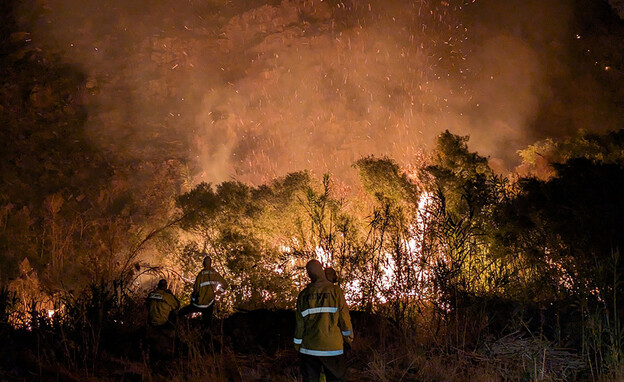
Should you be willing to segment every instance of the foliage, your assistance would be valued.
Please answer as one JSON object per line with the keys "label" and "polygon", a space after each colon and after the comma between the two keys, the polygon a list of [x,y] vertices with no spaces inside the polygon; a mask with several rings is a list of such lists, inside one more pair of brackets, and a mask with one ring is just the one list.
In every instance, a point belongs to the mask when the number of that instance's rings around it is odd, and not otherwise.
{"label": "foliage", "polygon": [[303,232],[301,228],[303,222],[294,218],[296,210],[303,212],[298,203],[298,198],[303,197],[310,182],[309,176],[305,173],[296,173],[275,181],[270,185],[253,188],[238,182],[225,182],[215,188],[211,185],[203,183],[178,199],[178,204],[187,217],[182,221],[182,227],[193,234],[201,244],[202,250],[190,254],[199,260],[203,252],[208,252],[231,284],[234,294],[230,296],[230,309],[234,306],[248,309],[266,304],[270,306],[281,307],[291,302],[294,292],[291,282],[295,269],[280,249],[285,246],[300,245],[306,248],[309,238],[296,235]]}
{"label": "foliage", "polygon": [[581,130],[572,137],[556,141],[552,139],[547,139],[535,143],[518,152],[523,160],[521,170],[529,175],[543,179],[547,179],[555,175],[556,170],[552,165],[561,164],[575,158],[584,158],[596,163],[615,164],[622,165],[624,161],[624,130],[620,129],[602,134],[594,134]]}
{"label": "foliage", "polygon": [[513,269],[506,268],[506,255],[494,252],[492,247],[493,239],[497,232],[495,213],[497,206],[508,197],[504,179],[495,175],[487,163],[487,159],[469,151],[467,145],[468,137],[453,136],[448,131],[440,135],[432,164],[426,168],[428,176],[429,189],[433,199],[430,207],[431,221],[428,225],[428,234],[434,244],[428,261],[433,267],[434,277],[433,281],[440,290],[443,305],[453,306],[458,293],[482,294],[487,293],[502,294],[509,293],[506,284]]}
{"label": "foliage", "polygon": [[[42,49],[27,30],[19,30],[13,13],[18,1],[5,1],[0,6],[0,138],[4,144],[0,152],[0,330],[16,344],[26,337],[26,354],[37,348],[38,365],[61,366],[89,374],[97,368],[98,359],[114,354],[140,361],[140,349],[127,350],[140,342],[143,290],[155,276],[168,278],[182,299],[187,299],[190,283],[179,289],[179,281],[192,281],[206,252],[213,257],[215,266],[233,286],[222,300],[222,317],[236,309],[292,308],[296,295],[308,280],[302,267],[309,258],[317,258],[336,269],[353,308],[384,315],[404,333],[415,333],[419,338],[393,338],[396,348],[375,343],[354,345],[361,380],[459,380],[473,364],[493,379],[566,379],[581,368],[593,379],[622,380],[624,345],[622,284],[624,268],[621,258],[624,220],[624,130],[600,134],[580,133],[564,140],[546,139],[520,151],[524,167],[510,180],[494,173],[486,158],[468,149],[469,138],[442,132],[427,163],[413,163],[417,177],[390,158],[364,157],[354,163],[360,181],[349,189],[327,174],[321,180],[304,171],[291,173],[265,184],[251,185],[236,181],[190,186],[189,165],[171,157],[168,148],[185,145],[176,137],[161,146],[145,145],[160,120],[200,91],[183,83],[169,93],[166,84],[152,81],[149,88],[131,88],[129,99],[155,98],[158,111],[141,125],[118,116],[110,99],[99,98],[105,120],[120,137],[142,129],[149,131],[132,149],[138,153],[116,156],[103,145],[95,145],[86,128],[98,130],[98,123],[88,124],[87,106],[99,90],[115,91],[116,79],[106,86],[101,78],[89,77],[81,67],[65,62],[53,49]],[[205,361],[214,367],[214,379],[243,373],[263,377],[255,359],[227,352],[205,352],[195,333],[189,330],[189,359],[176,365],[179,378],[201,378]],[[285,4],[309,24],[326,12],[360,12],[363,7],[331,0],[330,5],[311,2]],[[175,52],[169,39],[154,35],[145,49],[151,52],[145,72],[161,70]],[[242,29],[243,19],[231,24],[220,0],[194,6],[210,8],[211,30],[179,28],[182,33],[217,33],[225,24]],[[243,75],[244,64],[221,67],[223,85]],[[116,39],[101,39],[103,49],[121,57],[142,41],[114,49]],[[277,358],[292,370],[293,354]],[[176,120],[192,126],[192,112]],[[253,8],[255,4],[238,4],[240,9]],[[256,45],[255,39],[246,39],[249,48]],[[135,8],[113,0],[115,6]],[[177,124],[167,133],[175,136]],[[144,23],[151,28],[150,15]]]}
{"label": "foliage", "polygon": [[565,270],[575,282],[574,289],[591,290],[599,284],[605,284],[606,277],[598,271],[610,256],[612,249],[618,250],[622,245],[619,228],[623,222],[620,212],[624,207],[624,201],[621,194],[623,174],[623,168],[614,164],[593,163],[586,159],[574,159],[560,165],[556,165],[557,176],[546,182],[528,179],[522,183],[522,191],[518,199],[518,206],[524,210],[524,216],[528,216],[532,230],[543,232],[539,235],[540,243],[533,244],[547,248],[547,252],[541,254],[563,264]]}
{"label": "foliage", "polygon": [[418,199],[418,188],[408,178],[402,171],[396,162],[388,158],[383,158],[379,159],[372,157],[366,157],[357,161],[355,165],[358,169],[363,188],[380,202],[389,201],[397,202],[404,201],[413,202]]}
{"label": "foliage", "polygon": [[[622,298],[618,292],[623,270],[619,255],[623,242],[619,231],[622,224],[624,205],[621,193],[624,168],[617,158],[618,149],[612,154],[604,156],[590,154],[578,157],[577,146],[571,145],[570,151],[562,154],[570,159],[562,163],[553,163],[554,175],[546,181],[533,178],[520,179],[518,196],[509,204],[508,225],[524,228],[510,235],[512,245],[520,250],[533,266],[532,274],[535,282],[535,297],[548,301],[573,297],[577,302],[573,310],[561,316],[562,323],[569,321],[570,327],[562,327],[568,341],[581,348],[590,365],[593,376],[620,373],[622,342],[621,322]],[[575,331],[571,328],[576,324],[582,327],[583,331]],[[606,139],[595,137],[593,141],[605,143]],[[573,315],[581,318],[574,320]]]}
{"label": "foliage", "polygon": [[356,256],[358,266],[353,274],[358,281],[362,296],[360,304],[369,311],[385,303],[386,313],[394,317],[400,324],[404,324],[413,311],[410,307],[419,298],[422,287],[422,272],[419,268],[420,255],[414,240],[420,234],[418,224],[418,203],[421,191],[418,185],[408,178],[407,174],[392,159],[367,157],[356,162],[363,188],[371,197],[370,213],[364,220],[367,225],[365,229],[366,236],[359,246]]}
{"label": "foliage", "polygon": [[[174,160],[148,162],[114,156],[91,143],[86,130],[87,114],[86,102],[90,94],[89,81],[79,67],[63,62],[55,52],[38,48],[29,32],[17,30],[13,12],[18,6],[16,1],[3,2],[0,72],[4,80],[0,86],[0,138],[7,143],[0,151],[0,170],[3,174],[0,184],[0,284],[17,292],[24,308],[34,296],[48,295],[48,308],[53,308],[53,300],[68,291],[81,292],[94,282],[108,283],[121,279],[116,288],[122,296],[131,285],[137,264],[163,242],[172,239],[165,234],[176,222],[173,195],[179,192],[181,164]],[[27,291],[23,288],[25,279],[38,288]],[[30,268],[26,275],[20,267],[25,260]]]}

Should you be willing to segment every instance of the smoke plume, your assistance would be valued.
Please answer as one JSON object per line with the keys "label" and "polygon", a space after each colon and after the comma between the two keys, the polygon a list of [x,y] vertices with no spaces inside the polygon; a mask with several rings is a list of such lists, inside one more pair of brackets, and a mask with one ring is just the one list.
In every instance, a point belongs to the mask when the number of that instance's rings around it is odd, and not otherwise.
{"label": "smoke plume", "polygon": [[[120,158],[158,161],[178,159],[188,163],[195,181],[221,181],[233,178],[257,183],[296,170],[309,169],[317,173],[346,174],[355,160],[365,155],[386,155],[404,163],[414,163],[442,130],[471,136],[471,148],[491,157],[505,169],[517,163],[516,151],[536,139],[572,133],[579,128],[603,130],[616,128],[621,119],[616,94],[604,92],[604,84],[621,81],[622,62],[593,64],[612,54],[602,45],[603,52],[584,54],[586,38],[578,1],[451,0],[443,1],[413,0],[327,1],[317,0],[267,1],[40,0],[22,5],[20,22],[32,35],[33,43],[80,67],[87,76],[84,101],[90,113],[86,127],[90,137],[106,151]],[[614,31],[591,33],[606,40]]]}

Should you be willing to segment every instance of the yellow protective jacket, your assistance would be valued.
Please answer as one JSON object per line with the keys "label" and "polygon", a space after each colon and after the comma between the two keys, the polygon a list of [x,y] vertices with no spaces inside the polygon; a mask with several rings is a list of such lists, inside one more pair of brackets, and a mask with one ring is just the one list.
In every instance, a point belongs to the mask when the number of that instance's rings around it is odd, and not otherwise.
{"label": "yellow protective jacket", "polygon": [[324,279],[309,284],[298,296],[296,308],[296,328],[293,342],[300,353],[316,356],[335,356],[343,354],[343,340],[351,342],[353,338],[352,326],[348,308],[341,288]]}
{"label": "yellow protective jacket", "polygon": [[214,268],[210,267],[199,272],[195,281],[193,289],[193,294],[197,298],[191,303],[198,308],[206,308],[214,303],[216,292],[223,293],[228,286],[227,282],[223,278]]}
{"label": "yellow protective jacket", "polygon": [[148,318],[149,324],[156,326],[164,324],[168,321],[169,315],[171,312],[180,308],[179,300],[168,290],[160,289],[156,289],[149,293],[146,300],[148,307]]}

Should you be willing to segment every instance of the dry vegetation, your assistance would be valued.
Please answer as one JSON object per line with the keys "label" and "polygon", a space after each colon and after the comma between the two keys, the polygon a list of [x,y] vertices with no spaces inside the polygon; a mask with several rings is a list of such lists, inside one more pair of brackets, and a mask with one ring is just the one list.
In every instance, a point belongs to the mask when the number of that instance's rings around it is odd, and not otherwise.
{"label": "dry vegetation", "polygon": [[[406,142],[411,121],[387,122],[410,114],[401,109],[416,99],[444,99],[422,86],[433,70],[464,70],[455,60],[437,60],[438,55],[457,52],[451,44],[437,44],[424,30],[413,32],[425,42],[400,66],[376,61],[377,69],[397,75],[369,76],[368,35],[360,29],[391,18],[354,1],[255,1],[251,2],[193,1],[178,11],[165,2],[143,9],[128,1],[85,1],[81,10],[98,15],[107,7],[120,14],[107,14],[105,26],[76,17],[66,2],[37,0],[29,8],[17,1],[0,2],[0,239],[0,380],[77,381],[298,381],[297,354],[292,350],[293,300],[307,281],[302,265],[315,256],[336,269],[352,310],[356,339],[348,353],[349,381],[624,381],[623,279],[624,175],[624,129],[597,134],[580,131],[565,138],[541,140],[521,151],[521,170],[506,177],[493,170],[489,159],[468,148],[468,137],[442,131],[430,153],[405,166],[388,157],[356,157],[379,141],[392,146],[388,125],[409,126],[392,137]],[[583,37],[571,52],[561,53],[551,64],[578,53],[580,65],[556,71],[583,80],[550,84],[555,97],[540,109],[535,128],[565,125],[568,132],[582,122],[564,101],[585,102],[593,86],[604,85],[613,99],[596,108],[609,115],[607,126],[622,126],[623,26],[604,2],[592,2],[592,7],[577,6],[602,22],[578,21]],[[174,292],[184,303],[205,250],[232,287],[219,303],[218,317],[209,336],[194,319],[179,321],[171,351],[159,359],[146,348],[144,296],[158,278],[167,277]],[[413,2],[409,18],[431,5],[425,22],[437,32],[446,33],[460,2]],[[316,176],[311,171],[287,172],[314,156],[316,167],[338,148],[352,177]],[[311,119],[326,121],[299,133],[301,114],[294,110],[297,79],[315,73],[307,100]],[[201,173],[217,177],[227,169],[257,182],[196,183]],[[348,45],[353,67],[323,61],[327,51],[342,52]],[[310,47],[313,61],[302,60],[288,40]],[[278,156],[289,150],[297,154],[285,169],[275,167]],[[530,31],[529,36],[559,52],[565,50]],[[276,90],[281,86],[289,92],[258,96],[251,89]],[[308,152],[296,144],[303,135],[313,137]],[[64,26],[49,36],[37,27],[50,24]],[[216,79],[208,95],[204,94],[205,78]],[[276,129],[258,132],[259,119]],[[197,119],[214,127],[196,132]],[[374,122],[378,129],[374,140],[366,134]],[[63,49],[46,40],[48,36],[66,43]],[[71,60],[64,54],[71,41],[75,50]],[[297,66],[293,75],[290,65],[303,61],[313,67]],[[331,111],[344,114],[340,127]],[[231,130],[242,121],[246,134]],[[202,99],[189,107],[181,100]],[[589,45],[600,58],[586,55]],[[411,40],[400,32],[396,41]],[[107,56],[93,54],[95,45]],[[592,131],[602,131],[603,126],[587,126]]]}

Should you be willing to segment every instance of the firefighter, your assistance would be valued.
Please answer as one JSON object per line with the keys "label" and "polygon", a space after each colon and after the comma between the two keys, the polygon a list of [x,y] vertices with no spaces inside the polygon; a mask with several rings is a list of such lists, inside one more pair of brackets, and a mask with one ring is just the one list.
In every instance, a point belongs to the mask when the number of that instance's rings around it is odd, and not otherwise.
{"label": "firefighter", "polygon": [[179,315],[184,316],[192,312],[200,312],[202,315],[202,319],[206,328],[209,328],[212,320],[215,299],[217,295],[224,293],[228,287],[228,283],[224,279],[212,266],[212,261],[210,257],[206,256],[203,261],[204,268],[199,273],[196,278],[191,296],[191,303],[185,307],[180,311]]}
{"label": "firefighter", "polygon": [[325,375],[327,382],[336,381],[344,381],[346,373],[346,362],[343,347],[343,342],[351,343],[353,339],[353,332],[348,308],[342,290],[327,279],[321,263],[316,260],[311,260],[306,264],[306,269],[311,282],[298,296],[296,308],[296,326],[294,340],[295,349],[300,353],[301,371],[304,382],[318,382],[322,371]]}
{"label": "firefighter", "polygon": [[175,335],[175,313],[180,307],[179,301],[167,287],[167,279],[161,279],[158,283],[157,288],[149,293],[146,299],[146,304],[148,311],[148,323],[146,335],[150,349],[150,353],[156,358],[164,358],[173,354]]}

